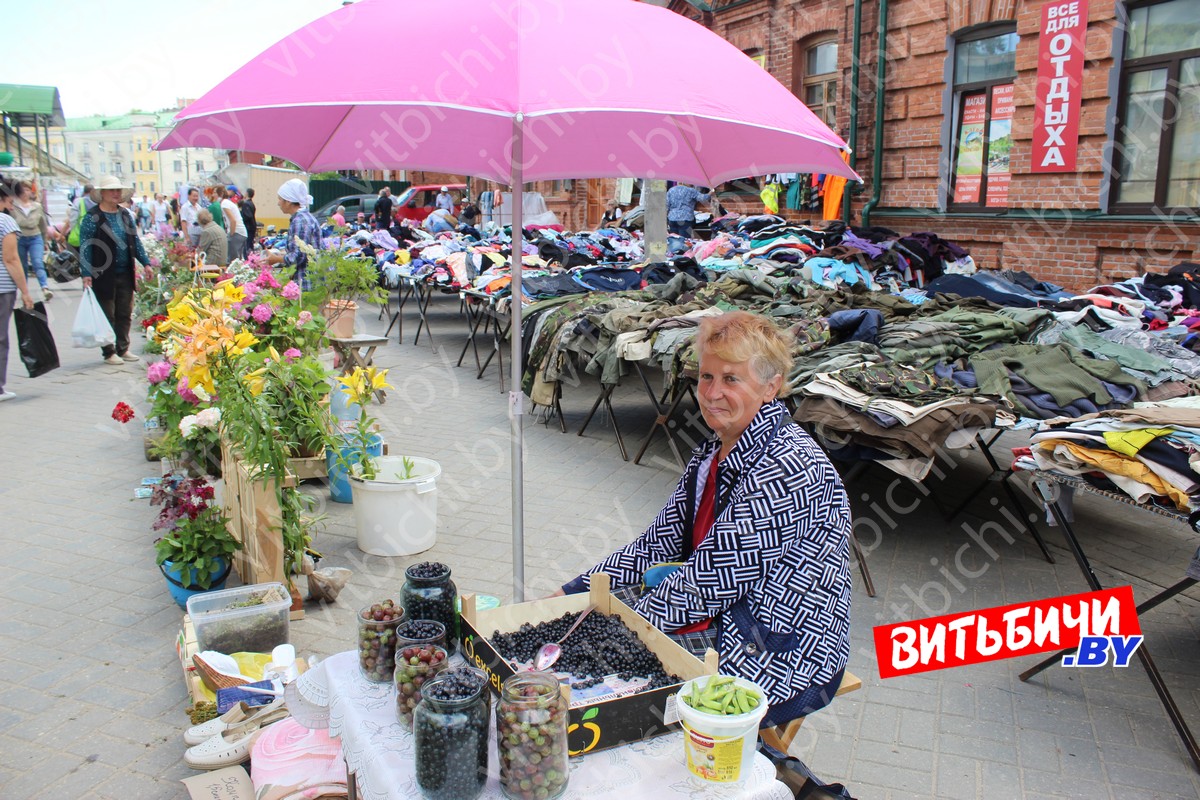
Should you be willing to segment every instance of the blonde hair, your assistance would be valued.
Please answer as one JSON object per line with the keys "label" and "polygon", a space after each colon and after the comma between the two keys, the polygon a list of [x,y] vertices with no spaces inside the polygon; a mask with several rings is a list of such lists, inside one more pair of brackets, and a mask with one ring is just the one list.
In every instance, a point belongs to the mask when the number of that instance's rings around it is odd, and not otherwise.
{"label": "blonde hair", "polygon": [[793,364],[790,334],[778,328],[763,316],[744,311],[735,311],[716,316],[706,317],[701,321],[695,341],[695,348],[698,358],[710,354],[729,362],[740,363],[748,362],[761,381],[767,383],[777,375],[783,376],[785,385],[787,376]]}

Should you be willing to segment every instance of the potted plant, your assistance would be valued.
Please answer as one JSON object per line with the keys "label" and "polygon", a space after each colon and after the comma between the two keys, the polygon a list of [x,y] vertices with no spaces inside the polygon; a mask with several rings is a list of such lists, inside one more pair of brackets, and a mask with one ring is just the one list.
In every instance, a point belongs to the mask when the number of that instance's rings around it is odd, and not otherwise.
{"label": "potted plant", "polygon": [[166,532],[155,543],[156,561],[168,583],[168,590],[180,608],[186,608],[187,598],[199,592],[223,588],[232,565],[231,558],[242,546],[228,531],[226,516],[214,502],[214,488],[201,478],[189,478],[168,473],[153,493],[150,503],[163,506],[153,527]]}
{"label": "potted plant", "polygon": [[386,370],[357,367],[350,375],[339,378],[347,398],[361,410],[353,430],[347,433],[349,457],[343,459],[343,467],[348,471],[355,512],[358,548],[373,555],[398,556],[419,553],[433,546],[436,540],[437,495],[436,480],[441,474],[440,464],[432,460],[418,457],[376,455],[370,452],[376,425],[367,410],[375,391],[386,388]]}
{"label": "potted plant", "polygon": [[340,248],[326,249],[319,253],[300,242],[299,247],[306,250],[309,258],[308,276],[312,284],[308,300],[321,309],[328,322],[327,334],[332,337],[347,338],[354,335],[354,323],[358,300],[379,304],[386,302],[388,293],[380,284],[378,269],[372,260],[352,255]]}
{"label": "potted plant", "polygon": [[187,415],[179,421],[178,428],[183,441],[183,448],[180,457],[180,462],[193,477],[208,475],[221,478],[222,472],[219,427],[221,412],[219,407],[210,407],[193,414]]}
{"label": "potted plant", "polygon": [[341,400],[340,406],[356,416],[350,421],[332,420],[327,427],[329,434],[326,446],[327,474],[332,499],[336,502],[349,503],[354,499],[349,478],[350,469],[361,462],[368,478],[373,477],[373,459],[382,455],[383,440],[377,429],[376,421],[370,416],[367,410],[376,390],[390,388],[386,382],[387,370],[357,367],[348,375],[339,377]]}

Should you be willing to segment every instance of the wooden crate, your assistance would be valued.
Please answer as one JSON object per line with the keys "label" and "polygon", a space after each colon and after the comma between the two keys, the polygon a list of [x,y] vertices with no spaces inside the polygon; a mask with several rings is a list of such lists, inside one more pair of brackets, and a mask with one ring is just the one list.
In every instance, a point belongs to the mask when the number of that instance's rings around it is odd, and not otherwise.
{"label": "wooden crate", "polygon": [[176,646],[187,689],[193,703],[208,699],[205,694],[201,677],[193,665],[192,656],[198,652],[198,644],[194,628],[189,617],[186,613],[183,617],[183,626],[178,635]]}

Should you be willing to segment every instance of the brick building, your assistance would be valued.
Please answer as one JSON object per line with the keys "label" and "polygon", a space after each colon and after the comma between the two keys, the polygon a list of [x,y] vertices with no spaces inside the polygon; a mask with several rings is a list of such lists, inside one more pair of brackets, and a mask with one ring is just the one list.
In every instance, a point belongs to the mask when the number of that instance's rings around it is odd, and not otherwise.
{"label": "brick building", "polygon": [[[1022,269],[1077,290],[1200,257],[1200,0],[1090,0],[857,0],[862,22],[855,36],[856,0],[671,0],[671,9],[701,22],[759,61],[855,147],[854,165],[867,183],[851,200],[852,219],[901,231],[929,230],[965,244],[982,267]],[[885,15],[882,130],[877,132],[878,32],[881,13]],[[851,130],[855,42],[859,45],[857,132]],[[875,136],[882,135],[879,185],[873,183]]]}

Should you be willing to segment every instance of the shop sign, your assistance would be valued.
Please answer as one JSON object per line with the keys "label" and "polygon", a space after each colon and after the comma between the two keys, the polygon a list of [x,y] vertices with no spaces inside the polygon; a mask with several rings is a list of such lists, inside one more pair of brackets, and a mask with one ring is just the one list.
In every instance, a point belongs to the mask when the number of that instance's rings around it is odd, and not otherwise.
{"label": "shop sign", "polygon": [[981,186],[982,162],[987,111],[987,95],[984,91],[964,96],[955,172],[954,195],[954,203],[975,204],[979,202]]}
{"label": "shop sign", "polygon": [[1031,172],[1045,172],[1075,172],[1081,103],[1088,7],[1087,0],[1071,0],[1067,2],[1052,2],[1043,8],[1038,44],[1038,67],[1035,102]]}
{"label": "shop sign", "polygon": [[987,184],[986,207],[1004,208],[1008,207],[1008,199],[1010,176],[1010,155],[1012,143],[1012,121],[1014,109],[1014,84],[992,86],[991,117],[989,121],[987,140]]}

